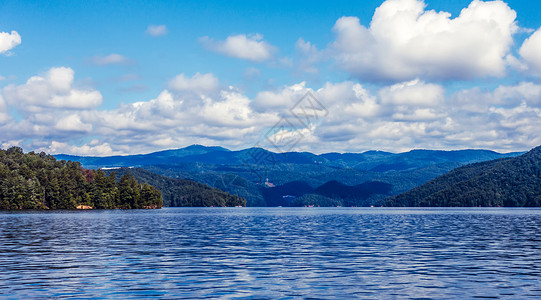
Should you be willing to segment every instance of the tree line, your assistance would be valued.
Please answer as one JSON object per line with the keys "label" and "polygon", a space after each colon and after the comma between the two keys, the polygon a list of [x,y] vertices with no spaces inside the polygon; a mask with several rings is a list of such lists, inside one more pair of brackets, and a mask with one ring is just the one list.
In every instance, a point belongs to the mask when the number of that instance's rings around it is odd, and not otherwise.
{"label": "tree line", "polygon": [[160,189],[165,206],[174,207],[225,207],[246,206],[246,199],[223,191],[195,181],[183,179],[176,179],[162,176],[140,168],[121,168],[114,171],[106,171],[109,172],[115,172],[123,176],[128,175],[135,177],[138,181],[147,183]]}
{"label": "tree line", "polygon": [[107,176],[103,170],[92,170],[84,169],[79,162],[67,161],[57,161],[54,157],[43,152],[39,153],[30,152],[25,154],[21,147],[12,147],[6,150],[0,149],[0,209],[74,209],[81,205],[89,206],[98,209],[116,209],[161,208],[163,204],[160,191],[147,183],[140,184],[131,174],[125,174],[118,180],[114,172]]}

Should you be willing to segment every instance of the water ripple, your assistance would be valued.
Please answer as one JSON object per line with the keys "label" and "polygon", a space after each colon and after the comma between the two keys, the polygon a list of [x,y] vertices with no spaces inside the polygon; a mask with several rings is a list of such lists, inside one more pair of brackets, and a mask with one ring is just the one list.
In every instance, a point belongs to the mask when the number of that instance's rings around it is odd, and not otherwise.
{"label": "water ripple", "polygon": [[420,299],[459,298],[518,299],[541,298],[541,209],[326,209],[249,208],[171,209],[159,210],[125,211],[0,212],[0,296],[11,298],[69,297],[74,298],[197,298],[256,299],[329,298],[346,299],[401,298]]}

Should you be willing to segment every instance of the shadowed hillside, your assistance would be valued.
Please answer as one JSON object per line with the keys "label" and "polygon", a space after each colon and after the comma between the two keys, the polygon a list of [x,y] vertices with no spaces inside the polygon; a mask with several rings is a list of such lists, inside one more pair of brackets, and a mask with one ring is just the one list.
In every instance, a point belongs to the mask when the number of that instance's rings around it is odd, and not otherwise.
{"label": "shadowed hillside", "polygon": [[[141,182],[150,184],[158,188],[161,192],[165,206],[174,207],[225,207],[246,206],[246,200],[242,198],[211,187],[207,185],[190,180],[178,179],[174,179],[155,174],[146,170],[139,168],[134,169],[124,168],[114,170],[117,174],[122,175],[129,174]],[[112,173],[111,169],[106,172]]]}
{"label": "shadowed hillside", "polygon": [[446,206],[461,206],[465,207],[478,206],[492,207],[496,206],[517,207],[524,207],[541,206],[541,146],[518,157],[501,159],[463,166],[407,192],[387,199],[386,206],[435,206],[439,207]]}
{"label": "shadowed hillside", "polygon": [[[380,151],[369,151],[361,153],[330,153],[318,155],[306,152],[275,153],[259,148],[251,148],[235,151],[219,147],[207,147],[199,145],[194,145],[182,149],[170,150],[141,155],[102,157],[84,157],[57,155],[57,158],[81,161],[86,168],[121,167],[140,167],[157,174],[176,179],[187,179],[199,182],[246,199],[248,206],[284,206],[293,205],[293,197],[299,198],[309,193],[307,187],[315,188],[334,181],[347,186],[355,186],[369,182],[380,182],[390,185],[390,190],[382,194],[373,194],[363,200],[363,205],[381,205],[384,198],[389,195],[396,195],[407,191],[458,167],[472,163],[520,155],[516,153],[502,154],[485,150],[464,150],[454,151],[414,150],[403,153],[392,153]],[[273,186],[281,188],[268,190],[267,181]],[[318,195],[322,197],[310,196],[315,199],[328,196]]]}

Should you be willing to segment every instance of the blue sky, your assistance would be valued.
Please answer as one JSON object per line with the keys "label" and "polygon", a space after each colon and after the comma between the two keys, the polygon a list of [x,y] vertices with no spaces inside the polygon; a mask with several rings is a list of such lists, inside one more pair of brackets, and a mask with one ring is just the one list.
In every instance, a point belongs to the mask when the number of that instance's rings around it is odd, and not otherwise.
{"label": "blue sky", "polygon": [[[0,147],[16,145],[29,150],[89,155],[128,154],[183,147],[195,143],[239,149],[256,145],[279,151],[290,150],[321,152],[365,151],[375,149],[397,152],[415,148],[444,149],[484,148],[500,151],[522,151],[541,144],[538,132],[541,125],[541,14],[541,3],[528,1],[444,1],[391,0],[387,1],[67,1],[1,1],[0,9]],[[326,110],[312,123],[301,125],[291,109],[307,92],[313,93]],[[275,127],[285,119],[289,127]]]}

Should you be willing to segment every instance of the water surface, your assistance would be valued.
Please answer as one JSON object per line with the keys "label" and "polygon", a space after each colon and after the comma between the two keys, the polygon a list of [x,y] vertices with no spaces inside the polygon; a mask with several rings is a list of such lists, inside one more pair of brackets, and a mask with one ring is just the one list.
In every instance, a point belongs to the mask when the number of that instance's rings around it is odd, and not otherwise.
{"label": "water surface", "polygon": [[250,299],[303,298],[418,298],[507,298],[520,299],[541,297],[541,209],[415,209],[343,208],[167,208],[163,210],[27,212],[0,212],[0,297],[25,298],[31,297],[120,298],[246,298]]}

